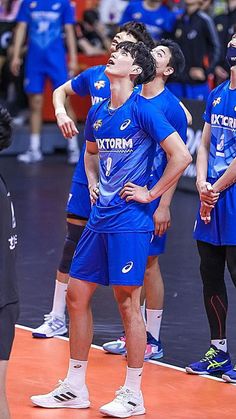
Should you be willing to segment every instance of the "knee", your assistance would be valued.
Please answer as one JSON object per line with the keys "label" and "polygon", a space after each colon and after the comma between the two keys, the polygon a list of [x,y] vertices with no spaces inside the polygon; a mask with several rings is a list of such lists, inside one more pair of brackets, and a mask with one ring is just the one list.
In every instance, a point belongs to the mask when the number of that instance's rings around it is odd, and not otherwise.
{"label": "knee", "polygon": [[31,112],[32,111],[34,112],[41,111],[43,103],[43,98],[41,96],[37,95],[37,96],[31,98],[30,103]]}
{"label": "knee", "polygon": [[70,313],[79,311],[81,306],[79,297],[72,291],[68,288],[66,296],[66,303],[69,314]]}

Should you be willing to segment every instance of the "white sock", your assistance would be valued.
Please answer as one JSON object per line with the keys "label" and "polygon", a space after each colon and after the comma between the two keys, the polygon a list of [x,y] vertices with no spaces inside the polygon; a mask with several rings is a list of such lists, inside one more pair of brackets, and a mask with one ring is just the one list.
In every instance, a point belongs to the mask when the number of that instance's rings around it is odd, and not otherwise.
{"label": "white sock", "polygon": [[31,134],[30,137],[30,149],[33,151],[39,151],[40,149],[40,134]]}
{"label": "white sock", "polygon": [[147,319],[147,324],[146,328],[149,333],[158,341],[159,340],[160,330],[162,318],[163,310],[160,310],[146,309]]}
{"label": "white sock", "polygon": [[79,150],[77,138],[77,135],[74,136],[70,139],[68,141],[68,150],[71,151],[77,151]]}
{"label": "white sock", "polygon": [[142,374],[143,368],[133,368],[127,367],[125,383],[124,386],[137,393],[139,393],[141,385]]}
{"label": "white sock", "polygon": [[227,339],[223,339],[217,340],[217,339],[215,340],[211,340],[211,344],[215,346],[216,348],[225,352],[227,352]]}
{"label": "white sock", "polygon": [[63,283],[56,280],[53,303],[52,313],[56,316],[63,318],[65,314],[66,302],[66,293],[68,285],[68,284]]}
{"label": "white sock", "polygon": [[145,305],[145,301],[144,304],[140,306],[141,312],[143,319],[143,320],[146,326],[146,320],[145,313],[146,315]]}
{"label": "white sock", "polygon": [[66,380],[70,386],[76,390],[80,389],[84,386],[85,382],[86,373],[88,361],[82,361],[78,360],[70,359],[69,364]]}

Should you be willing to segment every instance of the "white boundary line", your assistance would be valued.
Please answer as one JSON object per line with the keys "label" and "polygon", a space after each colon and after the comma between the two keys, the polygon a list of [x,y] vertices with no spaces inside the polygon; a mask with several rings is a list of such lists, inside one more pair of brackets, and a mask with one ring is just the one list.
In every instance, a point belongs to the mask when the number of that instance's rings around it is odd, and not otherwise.
{"label": "white boundary line", "polygon": [[[150,360],[146,362],[163,367],[176,370],[180,372],[184,372],[185,374],[185,369],[180,367],[165,363],[164,363],[157,361]],[[200,376],[198,377],[205,378],[220,382],[223,382],[223,379],[208,375],[199,375]],[[32,332],[33,329],[29,327],[17,324],[16,327],[16,328]],[[57,336],[53,337],[60,340],[69,341],[69,338],[61,336]],[[100,346],[92,344],[91,347],[95,349],[103,351],[103,348]]]}

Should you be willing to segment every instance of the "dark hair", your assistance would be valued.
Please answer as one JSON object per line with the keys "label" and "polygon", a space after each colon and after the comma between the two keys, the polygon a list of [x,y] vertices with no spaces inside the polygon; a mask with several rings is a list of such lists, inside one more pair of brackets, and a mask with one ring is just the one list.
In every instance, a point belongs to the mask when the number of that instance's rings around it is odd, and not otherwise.
{"label": "dark hair", "polygon": [[171,40],[167,39],[161,39],[161,40],[157,42],[156,46],[157,46],[161,45],[166,47],[170,50],[171,56],[169,63],[169,64],[174,70],[174,74],[170,76],[172,77],[176,77],[183,72],[183,71],[185,67],[185,58],[181,49],[179,45],[175,42]]}
{"label": "dark hair", "polygon": [[0,151],[4,149],[9,147],[11,143],[12,128],[11,123],[12,120],[10,115],[8,111],[4,108],[0,107]]}
{"label": "dark hair", "polygon": [[125,24],[120,27],[119,32],[126,32],[127,34],[131,34],[138,42],[140,41],[144,43],[149,49],[153,49],[155,46],[155,44],[151,36],[147,31],[146,27],[143,23],[137,22],[133,22],[133,21]]}
{"label": "dark hair", "polygon": [[145,84],[151,81],[155,78],[156,69],[156,65],[155,60],[152,55],[151,52],[143,42],[139,42],[135,43],[127,41],[125,42],[118,43],[117,50],[122,49],[129,53],[134,60],[133,64],[139,66],[142,70],[141,74],[136,77],[134,81],[134,86],[141,84]]}

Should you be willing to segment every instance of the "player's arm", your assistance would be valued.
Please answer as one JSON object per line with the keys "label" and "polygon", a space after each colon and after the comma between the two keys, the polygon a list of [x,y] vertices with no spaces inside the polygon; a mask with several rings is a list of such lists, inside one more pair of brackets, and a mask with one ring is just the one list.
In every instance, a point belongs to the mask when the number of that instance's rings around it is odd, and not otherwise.
{"label": "player's arm", "polygon": [[213,208],[218,199],[219,194],[212,191],[211,185],[207,181],[207,177],[208,161],[210,148],[211,134],[211,125],[207,121],[204,125],[204,127],[201,142],[198,151],[196,164],[197,176],[196,184],[199,194],[200,200],[206,204]]}
{"label": "player's arm", "polygon": [[229,187],[235,183],[236,183],[236,158],[234,158],[234,159],[230,164],[226,171],[224,173],[212,186],[214,191],[217,192],[221,192]]}
{"label": "player's arm", "polygon": [[121,197],[126,199],[127,202],[133,200],[140,202],[147,203],[152,201],[156,199],[166,192],[170,187],[176,183],[186,168],[191,162],[192,158],[186,146],[176,131],[171,134],[160,143],[165,152],[169,157],[168,163],[162,176],[159,181],[155,184],[151,190],[149,190],[145,187],[141,187],[129,182],[125,185],[121,192]]}
{"label": "player's arm", "polygon": [[54,90],[53,95],[53,103],[55,111],[55,115],[57,120],[57,124],[64,138],[71,138],[78,133],[78,131],[74,122],[67,114],[66,107],[66,101],[68,96],[76,94],[75,93],[71,86],[71,81],[68,81]]}
{"label": "player's arm", "polygon": [[166,191],[162,196],[158,206],[155,211],[153,215],[154,224],[155,230],[155,235],[162,236],[167,230],[170,226],[171,224],[170,205],[175,191],[177,186],[177,183],[176,183]]}
{"label": "player's arm", "polygon": [[77,48],[76,41],[75,32],[74,28],[72,24],[65,24],[64,29],[65,27],[65,31],[66,41],[69,57],[68,68],[69,66],[69,73],[70,77],[74,76],[76,73],[78,69],[77,58]]}
{"label": "player's arm", "polygon": [[16,27],[15,30],[13,43],[12,48],[12,57],[10,65],[10,69],[14,76],[18,76],[22,62],[21,55],[21,51],[24,44],[25,38],[26,38],[27,24],[26,22],[19,22]]}
{"label": "player's arm", "polygon": [[91,203],[94,204],[96,201],[98,197],[99,193],[99,160],[98,147],[96,142],[94,142],[86,141],[86,149],[84,158],[85,164],[85,169],[88,181],[88,186],[90,194]]}
{"label": "player's arm", "polygon": [[184,104],[180,101],[179,103],[183,110],[184,110],[188,125],[192,125],[192,116],[191,114]]}

